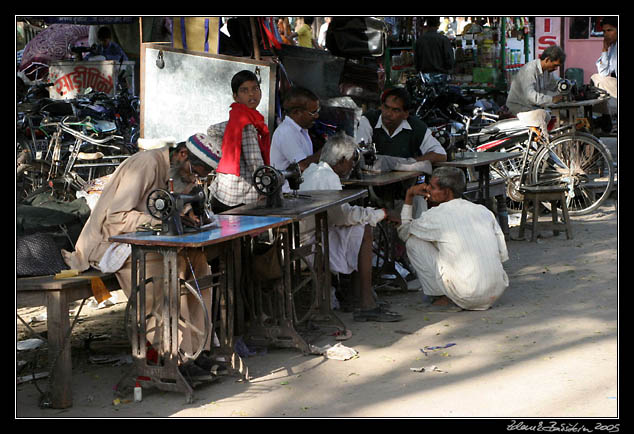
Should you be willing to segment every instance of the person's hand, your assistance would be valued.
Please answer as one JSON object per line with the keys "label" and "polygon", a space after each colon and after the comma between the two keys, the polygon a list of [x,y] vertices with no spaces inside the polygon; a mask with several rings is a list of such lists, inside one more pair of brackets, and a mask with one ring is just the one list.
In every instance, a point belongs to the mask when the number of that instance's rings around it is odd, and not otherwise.
{"label": "person's hand", "polygon": [[563,95],[557,95],[552,97],[552,103],[556,104],[557,103],[561,102],[563,99]]}
{"label": "person's hand", "polygon": [[195,214],[193,210],[190,209],[189,211],[181,216],[182,220],[183,223],[192,227],[199,227],[200,225],[200,218]]}
{"label": "person's hand", "polygon": [[429,195],[428,191],[429,185],[425,183],[416,184],[409,188],[406,193],[405,204],[411,205],[415,196],[423,196],[426,200]]}
{"label": "person's hand", "polygon": [[399,225],[401,224],[401,220],[400,215],[395,211],[396,210],[383,208],[383,212],[384,211],[386,215],[385,220],[392,223]]}

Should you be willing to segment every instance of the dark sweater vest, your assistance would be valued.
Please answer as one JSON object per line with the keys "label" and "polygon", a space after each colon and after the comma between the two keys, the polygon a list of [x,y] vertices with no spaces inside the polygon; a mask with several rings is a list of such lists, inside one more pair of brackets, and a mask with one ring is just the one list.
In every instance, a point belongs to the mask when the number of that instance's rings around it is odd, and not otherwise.
{"label": "dark sweater vest", "polygon": [[413,158],[421,155],[420,147],[426,132],[427,128],[426,124],[415,116],[411,115],[406,119],[412,129],[403,129],[395,136],[391,138],[383,128],[376,128],[380,114],[380,109],[366,113],[365,115],[373,129],[373,142],[375,143],[377,154],[407,158]]}

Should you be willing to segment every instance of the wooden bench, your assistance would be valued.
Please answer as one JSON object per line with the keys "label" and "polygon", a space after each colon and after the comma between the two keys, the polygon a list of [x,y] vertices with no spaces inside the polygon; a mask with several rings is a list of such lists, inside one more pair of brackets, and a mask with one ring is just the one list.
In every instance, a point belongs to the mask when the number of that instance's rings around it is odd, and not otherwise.
{"label": "wooden bench", "polygon": [[[102,280],[108,290],[112,291],[120,289],[118,282],[114,274],[104,274],[95,270],[90,270],[75,277],[55,279],[54,275],[16,278],[16,308],[46,306],[47,310],[48,343],[49,363],[56,363],[49,375],[51,380],[50,401],[50,408],[67,408],[72,406],[72,393],[71,389],[72,367],[70,337],[69,303],[77,300],[81,300],[92,296],[91,278],[98,277]],[[64,344],[68,335],[69,341]]]}

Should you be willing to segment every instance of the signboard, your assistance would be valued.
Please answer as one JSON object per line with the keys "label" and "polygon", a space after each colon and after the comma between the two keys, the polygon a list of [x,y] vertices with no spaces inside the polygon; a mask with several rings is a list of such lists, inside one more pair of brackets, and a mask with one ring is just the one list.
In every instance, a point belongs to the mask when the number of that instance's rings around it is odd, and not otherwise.
{"label": "signboard", "polygon": [[550,46],[555,45],[562,46],[561,23],[561,17],[535,17],[535,58],[539,58],[543,51]]}
{"label": "signboard", "polygon": [[84,93],[89,87],[94,91],[106,93],[113,96],[116,90],[118,75],[121,67],[126,70],[125,77],[128,82],[130,91],[134,94],[134,85],[133,81],[134,73],[134,61],[123,62],[123,64],[113,61],[56,61],[49,64],[49,79],[53,86],[49,87],[49,96],[53,99],[67,99],[74,98],[78,95]]}

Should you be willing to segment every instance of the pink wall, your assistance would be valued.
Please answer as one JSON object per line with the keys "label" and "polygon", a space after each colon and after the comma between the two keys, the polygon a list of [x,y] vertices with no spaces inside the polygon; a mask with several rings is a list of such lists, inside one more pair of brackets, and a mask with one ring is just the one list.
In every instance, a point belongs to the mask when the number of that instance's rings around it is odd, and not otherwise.
{"label": "pink wall", "polygon": [[582,68],[584,71],[584,84],[588,84],[592,75],[597,72],[595,63],[601,54],[602,46],[602,37],[593,37],[591,36],[587,39],[569,39],[570,17],[565,17],[564,28],[564,36],[563,47],[566,54],[565,68]]}

